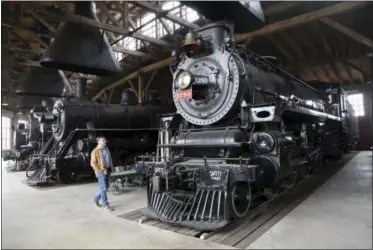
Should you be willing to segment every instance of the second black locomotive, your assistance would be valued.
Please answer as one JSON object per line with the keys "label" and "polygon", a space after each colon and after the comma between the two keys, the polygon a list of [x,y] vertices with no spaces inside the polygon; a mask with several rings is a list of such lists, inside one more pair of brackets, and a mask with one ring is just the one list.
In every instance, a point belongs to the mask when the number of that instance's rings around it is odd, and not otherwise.
{"label": "second black locomotive", "polygon": [[177,111],[176,115],[162,118],[164,125],[163,131],[168,132],[177,129],[176,133],[165,136],[157,147],[163,152],[158,162],[142,160],[137,163],[138,171],[148,172],[147,205],[146,215],[168,222],[205,230],[214,230],[222,227],[235,219],[244,217],[248,212],[252,202],[258,195],[273,196],[281,189],[290,189],[297,180],[322,167],[325,157],[339,158],[355,141],[358,134],[356,126],[351,126],[356,118],[344,92],[337,88],[323,91],[314,88],[286,72],[265,58],[258,55],[235,42],[233,26],[225,22],[216,22],[208,25],[186,35],[186,42],[172,67],[173,71],[172,94]]}
{"label": "second black locomotive", "polygon": [[128,92],[124,92],[123,104],[102,104],[92,101],[73,98],[69,99],[60,99],[55,102],[52,112],[43,113],[39,118],[40,124],[48,124],[51,126],[53,135],[46,144],[41,152],[32,156],[32,165],[27,172],[28,184],[38,184],[47,182],[56,179],[61,182],[66,183],[73,181],[77,176],[86,174],[93,175],[92,169],[90,165],[90,153],[96,145],[96,137],[100,135],[106,137],[112,151],[112,156],[116,164],[124,166],[132,161],[135,155],[145,152],[150,148],[153,150],[157,142],[157,136],[158,132],[157,127],[157,115],[163,113],[172,111],[173,107],[161,102],[156,98],[145,97],[145,103],[141,104],[133,103]]}

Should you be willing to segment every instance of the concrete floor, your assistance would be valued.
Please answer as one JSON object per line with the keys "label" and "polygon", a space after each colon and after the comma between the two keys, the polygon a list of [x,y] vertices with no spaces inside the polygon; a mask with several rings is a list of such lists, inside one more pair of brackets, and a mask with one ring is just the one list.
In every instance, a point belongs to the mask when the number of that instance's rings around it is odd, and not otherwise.
{"label": "concrete floor", "polygon": [[124,249],[132,248],[153,249],[171,249],[194,248],[205,249],[230,248],[225,246],[210,243],[194,238],[185,236],[118,218],[118,215],[146,206],[145,189],[137,188],[119,196],[108,194],[109,200],[115,211],[111,213],[96,207],[92,204],[91,199],[98,190],[98,184],[96,183],[64,187],[46,190],[42,190],[29,187],[21,182],[25,177],[25,172],[7,173],[3,167],[2,176],[2,248],[26,248],[31,249],[50,248],[69,248],[80,249],[84,248],[99,249],[117,248]]}
{"label": "concrete floor", "polygon": [[372,249],[372,151],[366,151],[360,153],[354,158],[341,170],[300,205],[254,242],[247,248],[256,249],[268,249],[272,248],[279,249],[347,249]]}
{"label": "concrete floor", "polygon": [[[113,213],[107,212],[93,206],[90,200],[99,186],[95,183],[42,190],[29,187],[21,182],[25,177],[25,172],[13,173],[7,173],[3,168],[2,175],[2,248],[9,248],[118,248],[158,248],[176,249],[187,248],[231,248],[225,246],[211,243],[118,218],[119,215],[145,206],[145,189],[137,188],[128,190],[125,194],[114,196],[109,193],[109,200],[115,209]],[[328,182],[272,228],[254,242],[249,248],[372,248],[372,152],[362,152],[350,162]]]}

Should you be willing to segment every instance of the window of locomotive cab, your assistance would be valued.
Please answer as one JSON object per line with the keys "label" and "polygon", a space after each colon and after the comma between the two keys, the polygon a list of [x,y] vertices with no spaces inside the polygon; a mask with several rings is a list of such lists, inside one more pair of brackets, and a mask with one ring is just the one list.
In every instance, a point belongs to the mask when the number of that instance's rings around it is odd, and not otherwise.
{"label": "window of locomotive cab", "polygon": [[363,94],[359,93],[357,94],[349,94],[347,97],[348,100],[352,106],[353,110],[354,110],[355,116],[363,116],[365,115],[364,102],[363,98]]}

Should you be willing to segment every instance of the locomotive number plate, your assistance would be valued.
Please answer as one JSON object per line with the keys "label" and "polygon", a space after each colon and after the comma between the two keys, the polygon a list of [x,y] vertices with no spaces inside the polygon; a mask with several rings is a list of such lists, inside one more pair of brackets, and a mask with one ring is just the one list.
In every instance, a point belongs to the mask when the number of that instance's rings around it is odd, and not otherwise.
{"label": "locomotive number plate", "polygon": [[209,84],[209,80],[208,76],[194,76],[194,78],[195,84],[202,85],[204,85]]}
{"label": "locomotive number plate", "polygon": [[176,93],[176,100],[178,100],[191,99],[192,97],[192,89],[190,89],[186,90],[180,91]]}

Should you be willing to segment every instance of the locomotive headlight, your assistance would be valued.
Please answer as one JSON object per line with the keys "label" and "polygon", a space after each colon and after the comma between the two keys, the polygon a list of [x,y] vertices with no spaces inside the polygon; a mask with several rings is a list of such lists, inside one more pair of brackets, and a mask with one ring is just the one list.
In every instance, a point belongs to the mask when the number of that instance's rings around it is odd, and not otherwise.
{"label": "locomotive headlight", "polygon": [[183,90],[189,87],[191,83],[192,79],[192,77],[190,73],[186,71],[181,71],[177,76],[175,80],[176,86]]}
{"label": "locomotive headlight", "polygon": [[254,145],[256,150],[261,153],[268,153],[272,151],[274,149],[275,145],[275,140],[271,134],[265,133],[256,133],[254,136]]}

